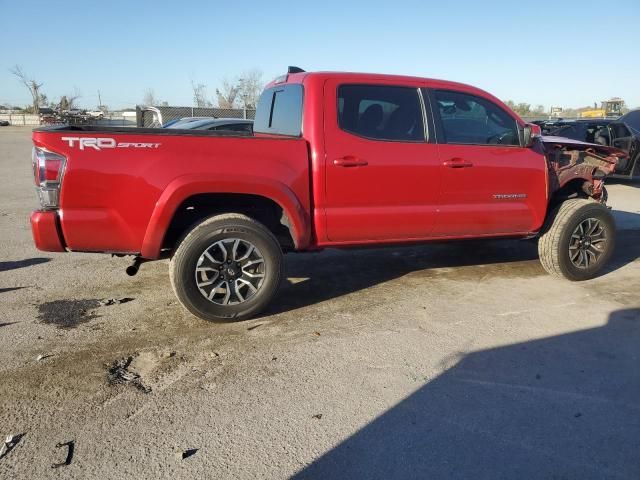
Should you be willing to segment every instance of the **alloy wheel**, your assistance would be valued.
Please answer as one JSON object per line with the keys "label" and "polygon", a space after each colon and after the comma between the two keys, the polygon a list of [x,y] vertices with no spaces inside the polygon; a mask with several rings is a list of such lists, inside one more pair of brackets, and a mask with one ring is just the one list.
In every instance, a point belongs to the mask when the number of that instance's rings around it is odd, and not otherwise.
{"label": "alloy wheel", "polygon": [[571,236],[569,247],[569,254],[572,264],[577,267],[582,269],[586,269],[596,263],[601,256],[605,253],[607,244],[607,233],[605,228],[600,220],[593,218],[587,218],[578,224]]}
{"label": "alloy wheel", "polygon": [[196,284],[202,295],[210,301],[219,305],[235,305],[245,302],[254,296],[262,286],[265,276],[265,261],[259,249],[249,241],[237,238],[228,238],[216,242],[205,249],[198,259],[195,270]]}

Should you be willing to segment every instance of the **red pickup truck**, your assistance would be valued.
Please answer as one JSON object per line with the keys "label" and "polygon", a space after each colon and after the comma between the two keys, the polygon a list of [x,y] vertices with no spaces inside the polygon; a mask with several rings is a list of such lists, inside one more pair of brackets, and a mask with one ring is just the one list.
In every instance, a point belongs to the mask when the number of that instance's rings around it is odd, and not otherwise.
{"label": "red pickup truck", "polygon": [[183,305],[196,316],[209,320],[243,319],[259,313],[274,296],[283,275],[283,253],[341,247],[479,238],[539,238],[540,259],[546,271],[575,281],[593,277],[609,259],[614,248],[615,226],[606,204],[605,178],[625,154],[617,149],[560,138],[540,137],[538,127],[526,123],[495,97],[479,89],[459,83],[413,77],[349,73],[308,73],[291,66],[288,73],[268,84],[258,103],[253,135],[193,130],[74,126],[40,128],[33,131],[33,166],[41,208],[32,214],[31,223],[36,247],[47,252],[84,251],[136,256],[127,273],[134,274],[142,261],[170,258],[170,276],[175,293]]}

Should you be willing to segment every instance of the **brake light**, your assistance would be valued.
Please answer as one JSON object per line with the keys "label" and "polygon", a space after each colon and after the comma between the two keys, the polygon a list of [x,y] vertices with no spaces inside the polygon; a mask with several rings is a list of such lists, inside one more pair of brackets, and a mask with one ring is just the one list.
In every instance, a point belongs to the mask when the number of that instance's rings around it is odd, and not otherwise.
{"label": "brake light", "polygon": [[538,137],[542,135],[542,131],[540,126],[536,124],[529,124],[531,125],[532,135],[534,137]]}
{"label": "brake light", "polygon": [[61,181],[63,176],[66,163],[66,157],[39,147],[34,147],[32,153],[32,161],[36,188],[42,209],[54,209],[59,207],[59,196]]}

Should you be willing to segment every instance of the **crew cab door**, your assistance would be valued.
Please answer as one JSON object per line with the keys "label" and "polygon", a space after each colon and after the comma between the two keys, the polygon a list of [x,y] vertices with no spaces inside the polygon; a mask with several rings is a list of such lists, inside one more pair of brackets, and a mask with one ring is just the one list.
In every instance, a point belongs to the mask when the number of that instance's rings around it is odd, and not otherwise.
{"label": "crew cab door", "polygon": [[383,240],[398,240],[428,237],[433,230],[436,216],[440,174],[437,146],[429,141],[429,129],[425,127],[424,105],[421,92],[417,86],[403,85],[388,85],[383,83],[351,84],[332,79],[326,81],[324,88],[325,176],[325,201],[324,208],[328,241],[342,243]]}
{"label": "crew cab door", "polygon": [[639,152],[640,142],[637,137],[625,123],[619,122],[615,122],[609,125],[610,139],[610,145],[625,151],[628,155],[628,159],[621,164],[619,163],[616,168],[616,173],[627,175],[633,175],[634,168],[640,157]]}
{"label": "crew cab door", "polygon": [[537,231],[544,221],[547,204],[547,165],[544,155],[531,149],[520,146],[520,135],[517,120],[500,106],[484,97],[448,90],[430,90],[428,94],[431,100],[440,152],[442,185],[440,210],[434,236],[473,236],[510,234]]}

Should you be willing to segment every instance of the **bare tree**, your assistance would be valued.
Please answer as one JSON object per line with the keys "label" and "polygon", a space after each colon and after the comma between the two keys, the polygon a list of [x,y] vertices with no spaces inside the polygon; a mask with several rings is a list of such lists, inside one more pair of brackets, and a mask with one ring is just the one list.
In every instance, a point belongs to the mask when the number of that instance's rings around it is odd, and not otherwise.
{"label": "bare tree", "polygon": [[43,93],[40,93],[38,103],[39,107],[47,107],[49,103],[49,101],[47,95]]}
{"label": "bare tree", "polygon": [[224,79],[222,85],[220,89],[216,89],[216,94],[219,108],[234,108],[236,104],[236,99],[239,92],[239,88],[236,82],[229,81],[228,79]]}
{"label": "bare tree", "polygon": [[69,104],[69,102],[66,95],[63,95],[60,99],[58,106],[58,108],[62,111],[68,110],[70,109]]}
{"label": "bare tree", "polygon": [[193,91],[193,99],[195,107],[211,107],[212,103],[206,99],[206,85],[202,84],[196,84],[192,79],[191,83]]}
{"label": "bare tree", "polygon": [[243,73],[238,82],[239,95],[242,103],[242,108],[255,109],[260,95],[264,85],[262,78],[262,72],[256,68]]}
{"label": "bare tree", "polygon": [[151,106],[155,105],[159,103],[152,88],[148,88],[145,92],[143,99],[143,104],[147,106]]}
{"label": "bare tree", "polygon": [[[69,110],[72,109],[76,107],[76,101],[82,96],[78,88],[74,86],[74,90],[72,94],[67,94],[65,97],[67,101],[67,108],[65,109]],[[64,110],[62,107],[60,108]]]}
{"label": "bare tree", "polygon": [[41,101],[43,100],[43,94],[40,93],[40,89],[43,84],[36,81],[36,80],[28,78],[28,77],[19,65],[16,65],[9,71],[18,78],[21,83],[28,89],[32,97],[33,112],[38,115]]}

